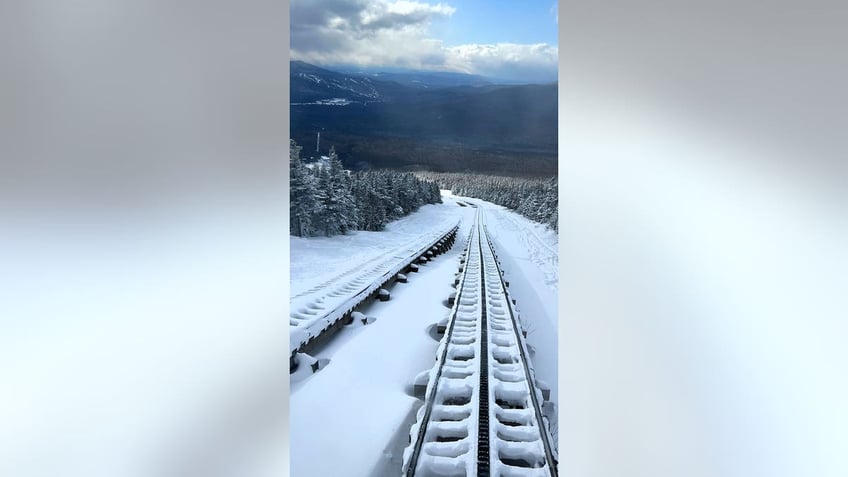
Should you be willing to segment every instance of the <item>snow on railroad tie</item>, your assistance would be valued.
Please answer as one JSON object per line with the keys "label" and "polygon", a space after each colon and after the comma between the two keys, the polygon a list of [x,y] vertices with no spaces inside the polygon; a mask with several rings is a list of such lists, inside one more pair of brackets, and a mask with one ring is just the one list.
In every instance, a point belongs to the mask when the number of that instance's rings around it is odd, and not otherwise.
{"label": "snow on railroad tie", "polygon": [[350,316],[349,325],[354,327],[359,326],[367,325],[375,322],[377,318],[373,317],[369,317],[362,313],[357,311],[353,311]]}
{"label": "snow on railroad tie", "polygon": [[477,210],[475,223],[460,261],[460,274],[455,283],[457,290],[449,299],[452,306],[437,353],[436,363],[429,373],[421,373],[414,379],[417,386],[427,386],[423,404],[410,431],[409,445],[404,452],[404,472],[407,477],[444,475],[541,476],[556,476],[556,456],[542,411],[544,402],[542,393],[534,383],[534,376],[513,302],[509,297],[492,241],[488,241],[482,210]]}
{"label": "snow on railroad tie", "polygon": [[294,359],[294,369],[292,369],[290,379],[293,381],[298,381],[306,379],[310,375],[318,372],[330,363],[330,359],[318,359],[304,353],[297,353]]}

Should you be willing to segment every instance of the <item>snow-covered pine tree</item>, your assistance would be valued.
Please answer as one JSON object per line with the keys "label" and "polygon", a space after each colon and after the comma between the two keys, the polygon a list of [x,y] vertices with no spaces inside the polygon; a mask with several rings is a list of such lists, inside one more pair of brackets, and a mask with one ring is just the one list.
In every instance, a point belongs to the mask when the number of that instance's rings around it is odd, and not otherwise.
{"label": "snow-covered pine tree", "polygon": [[343,234],[357,227],[357,214],[355,202],[352,193],[349,179],[334,149],[331,147],[329,166],[320,168],[318,186],[318,191],[324,195],[320,202],[323,206],[319,214],[320,228],[326,236]]}
{"label": "snow-covered pine tree", "polygon": [[300,161],[300,152],[302,149],[302,147],[298,145],[293,139],[290,139],[290,162],[295,161],[295,160]]}
{"label": "snow-covered pine tree", "polygon": [[331,148],[329,164],[307,167],[300,159],[301,147],[291,140],[290,149],[290,227],[292,235],[308,237],[319,234],[328,236],[345,233],[351,230],[382,230],[388,222],[408,214],[429,203],[441,203],[440,187],[435,182],[422,180],[413,174],[385,170],[351,173],[345,170],[334,148]]}
{"label": "snow-covered pine tree", "polygon": [[558,231],[557,216],[558,211],[557,184],[556,176],[546,180],[540,179],[492,176],[464,173],[444,173],[422,172],[416,174],[418,178],[438,184],[437,187],[452,190],[455,195],[474,197],[498,204],[515,211],[535,221],[546,224]]}
{"label": "snow-covered pine tree", "polygon": [[315,193],[316,209],[313,220],[315,231],[315,235],[322,235],[329,236],[336,233],[333,224],[333,215],[332,211],[336,208],[331,205],[333,201],[331,194],[329,194],[330,181],[328,168],[322,167],[313,167],[311,171],[316,185]]}
{"label": "snow-covered pine tree", "polygon": [[399,176],[398,185],[398,195],[401,208],[407,213],[417,210],[422,204],[418,195],[417,185],[412,175],[407,173]]}
{"label": "snow-covered pine tree", "polygon": [[334,177],[335,193],[339,201],[340,209],[343,213],[340,217],[340,228],[342,234],[357,228],[358,216],[358,212],[352,189],[352,181],[350,177],[349,172],[345,170],[333,146],[330,150],[330,173]]}
{"label": "snow-covered pine tree", "polygon": [[387,222],[387,219],[385,213],[385,206],[381,202],[381,197],[375,190],[369,190],[366,197],[367,216],[368,218],[367,225],[365,230],[376,231],[383,230]]}
{"label": "snow-covered pine tree", "polygon": [[314,234],[313,218],[317,210],[316,193],[316,185],[313,177],[309,170],[303,165],[300,159],[300,147],[292,140],[290,146],[290,233],[297,236],[305,237]]}
{"label": "snow-covered pine tree", "polygon": [[545,196],[546,212],[545,223],[547,224],[556,231],[558,231],[558,185],[557,178],[553,176],[546,184]]}
{"label": "snow-covered pine tree", "polygon": [[360,173],[354,173],[350,175],[351,185],[351,192],[357,211],[357,216],[356,229],[361,230],[367,230],[366,226],[367,220],[366,202],[368,193],[367,187]]}
{"label": "snow-covered pine tree", "polygon": [[376,171],[375,193],[377,194],[385,219],[384,225],[389,221],[393,220],[401,216],[397,210],[399,207],[397,203],[397,192],[394,187],[389,171]]}

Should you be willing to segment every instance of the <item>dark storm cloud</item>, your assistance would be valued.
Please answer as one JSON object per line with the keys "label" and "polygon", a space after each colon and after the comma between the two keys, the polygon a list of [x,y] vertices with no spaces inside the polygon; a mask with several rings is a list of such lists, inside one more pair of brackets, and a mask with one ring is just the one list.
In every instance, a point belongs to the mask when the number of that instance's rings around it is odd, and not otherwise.
{"label": "dark storm cloud", "polygon": [[452,7],[441,4],[432,5],[424,3],[403,1],[391,3],[382,1],[370,2],[359,0],[336,0],[328,2],[296,1],[292,2],[291,11],[291,47],[293,51],[300,52],[310,51],[327,53],[333,50],[353,50],[351,43],[356,40],[372,38],[380,31],[404,30],[411,28],[421,31],[434,19],[450,16],[454,11]]}
{"label": "dark storm cloud", "polygon": [[329,20],[335,16],[339,16],[343,18],[351,18],[359,14],[366,7],[366,2],[359,0],[336,0],[320,1],[296,0],[291,2],[291,30],[302,29],[318,26],[324,26],[328,24]]}

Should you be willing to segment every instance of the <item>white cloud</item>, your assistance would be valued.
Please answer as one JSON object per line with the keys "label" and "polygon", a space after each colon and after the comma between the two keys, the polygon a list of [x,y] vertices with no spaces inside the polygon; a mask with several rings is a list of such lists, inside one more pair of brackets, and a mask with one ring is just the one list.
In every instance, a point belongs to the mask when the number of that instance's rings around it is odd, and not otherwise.
{"label": "white cloud", "polygon": [[543,43],[530,45],[526,44],[500,43],[498,44],[470,44],[446,48],[446,65],[453,69],[466,72],[496,77],[534,81],[548,81],[556,79],[558,60],[558,47]]}
{"label": "white cloud", "polygon": [[406,0],[391,1],[331,0],[316,2],[296,0],[292,2],[291,45],[291,58],[323,65],[343,64],[366,66],[385,66],[432,70],[448,70],[529,81],[551,81],[556,79],[557,63],[557,47],[545,44],[527,45],[504,43],[486,45],[474,44],[446,47],[443,42],[427,35],[432,22],[448,20],[455,12],[456,8],[444,3],[433,4]]}
{"label": "white cloud", "polygon": [[450,16],[457,10],[453,7],[440,3],[436,5],[431,5],[423,3],[411,1],[400,0],[393,3],[386,4],[387,8],[389,12],[403,15],[407,15],[422,11],[434,14],[438,14]]}

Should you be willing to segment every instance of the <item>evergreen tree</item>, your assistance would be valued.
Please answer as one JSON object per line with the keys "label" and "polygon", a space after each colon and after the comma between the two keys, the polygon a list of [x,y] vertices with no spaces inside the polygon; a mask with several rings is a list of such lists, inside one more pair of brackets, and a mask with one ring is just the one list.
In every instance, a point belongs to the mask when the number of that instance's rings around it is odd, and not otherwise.
{"label": "evergreen tree", "polygon": [[313,217],[317,211],[316,190],[314,179],[307,168],[303,165],[300,159],[300,148],[292,139],[290,147],[290,234],[303,237],[312,235],[314,231],[313,226]]}
{"label": "evergreen tree", "polygon": [[[553,230],[558,230],[558,210],[557,181],[556,176],[547,180],[510,177],[502,177],[462,173],[438,173],[426,172],[417,174],[418,178],[435,184],[437,195],[439,187],[452,190],[455,195],[474,197],[500,205],[512,210],[532,220],[549,225]],[[442,202],[439,197],[435,202]]]}
{"label": "evergreen tree", "polygon": [[353,173],[345,170],[334,148],[330,150],[329,164],[308,167],[301,161],[300,154],[301,148],[292,140],[290,146],[290,227],[292,235],[308,237],[319,234],[328,236],[345,233],[351,230],[382,230],[389,221],[397,219],[418,209],[424,204],[441,203],[439,185],[430,180],[423,180],[415,175],[387,170]]}
{"label": "evergreen tree", "polygon": [[346,233],[351,230],[356,228],[357,222],[357,211],[350,184],[349,178],[333,148],[330,149],[330,161],[328,167],[321,167],[318,174],[318,188],[323,196],[320,200],[321,207],[318,216],[319,227],[326,236]]}
{"label": "evergreen tree", "polygon": [[356,229],[358,220],[358,211],[352,189],[352,180],[350,177],[349,172],[345,170],[341,161],[335,151],[334,147],[331,147],[330,154],[330,173],[334,180],[334,194],[338,200],[340,213],[339,216],[339,228],[342,234],[352,230]]}

